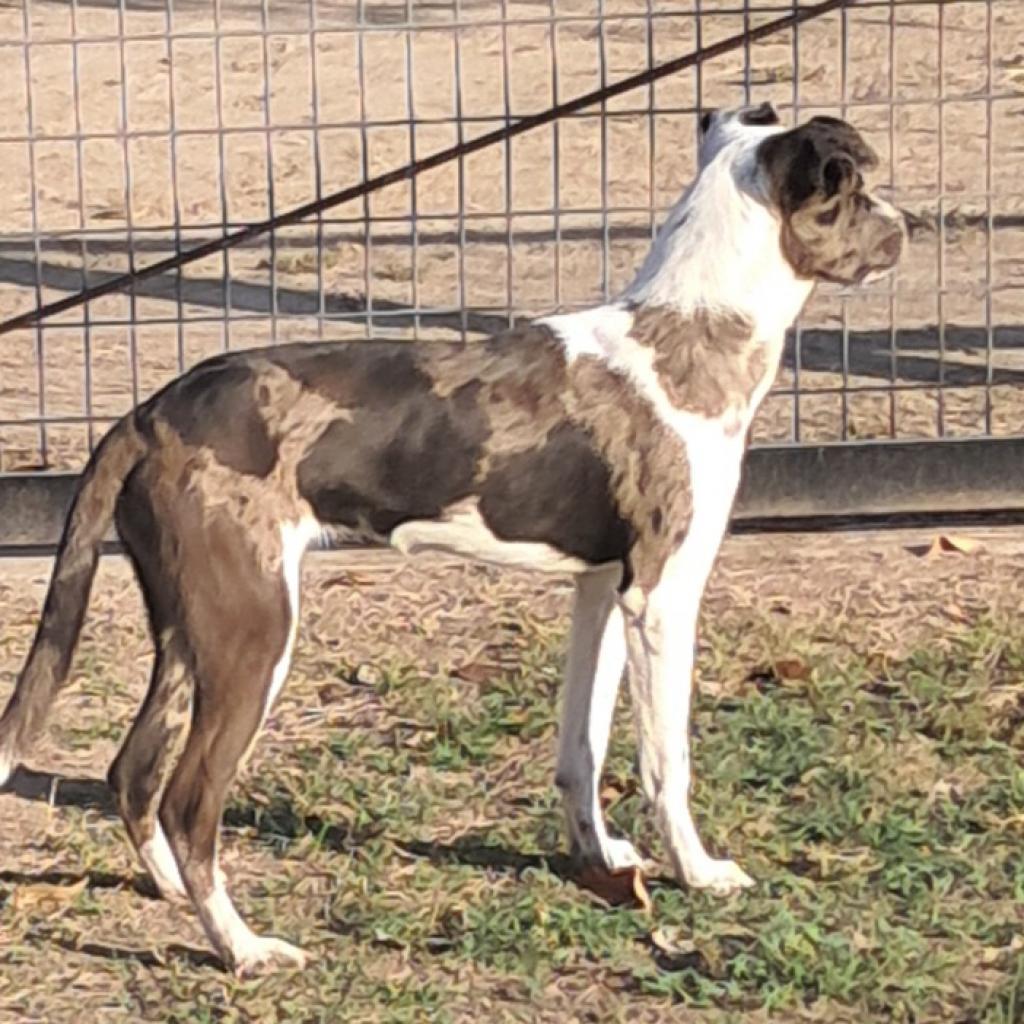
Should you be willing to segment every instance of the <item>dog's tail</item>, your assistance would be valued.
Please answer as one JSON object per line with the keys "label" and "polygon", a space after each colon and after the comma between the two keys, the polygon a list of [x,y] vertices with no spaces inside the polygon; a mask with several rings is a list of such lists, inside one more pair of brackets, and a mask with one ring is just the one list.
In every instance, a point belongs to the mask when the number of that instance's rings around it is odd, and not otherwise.
{"label": "dog's tail", "polygon": [[145,442],[137,431],[131,413],[109,432],[90,460],[82,476],[60,542],[40,622],[32,646],[13,693],[0,719],[0,787],[6,782],[19,757],[38,734],[59,689],[66,683],[70,665],[85,614],[103,539],[112,521],[116,501],[127,477],[145,452]]}

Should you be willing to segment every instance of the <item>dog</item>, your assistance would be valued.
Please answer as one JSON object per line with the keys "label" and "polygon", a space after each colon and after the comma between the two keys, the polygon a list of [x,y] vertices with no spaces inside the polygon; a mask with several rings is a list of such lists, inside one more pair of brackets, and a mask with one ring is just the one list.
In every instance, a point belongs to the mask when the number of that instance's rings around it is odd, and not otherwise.
{"label": "dog", "polygon": [[495,563],[575,575],[575,588],[557,763],[572,850],[582,862],[616,872],[642,863],[631,843],[608,834],[597,792],[616,694],[625,673],[634,697],[642,787],[653,806],[675,874],[686,885],[727,892],[753,883],[737,864],[706,852],[691,814],[688,738],[695,632],[702,594],[728,522],[752,418],[776,374],[786,332],[819,281],[854,284],[893,269],[906,239],[901,215],[864,186],[876,155],[848,122],[821,116],[787,130],[769,104],[704,114],[697,176],[668,215],[637,275],[617,300],[589,310],[540,318],[476,344],[377,341],[289,345],[223,354],[196,366],[131,412],[107,433],[84,472],[62,536],[37,635],[0,723],[0,785],[32,744],[59,689],[66,684],[103,538],[113,520],[142,588],[156,653],[149,690],[108,775],[132,845],[163,896],[190,900],[219,956],[240,975],[305,962],[305,953],[280,939],[255,935],[238,915],[218,864],[218,836],[225,795],[286,678],[297,626],[301,558],[312,543],[386,543],[405,553],[434,550]]}

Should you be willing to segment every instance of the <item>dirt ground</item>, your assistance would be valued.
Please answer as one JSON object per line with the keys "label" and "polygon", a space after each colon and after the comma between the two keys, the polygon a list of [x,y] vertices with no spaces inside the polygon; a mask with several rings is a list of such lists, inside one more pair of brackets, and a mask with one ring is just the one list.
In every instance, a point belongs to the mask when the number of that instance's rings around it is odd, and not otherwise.
{"label": "dirt ground", "polygon": [[[323,804],[305,788],[292,792],[283,811],[274,794],[285,765],[314,789],[326,768],[313,772],[303,758],[328,758],[338,779],[358,779],[380,754],[371,746],[344,764],[337,743],[365,729],[384,737],[398,728],[416,750],[438,750],[442,734],[419,736],[429,710],[398,711],[380,683],[399,665],[414,666],[414,679],[434,678],[454,706],[476,707],[488,681],[526,659],[527,687],[536,695],[558,683],[529,657],[539,638],[563,636],[570,595],[567,580],[426,559],[404,562],[384,554],[312,556],[305,569],[303,622],[293,674],[263,733],[227,821],[224,857],[236,893],[263,923],[314,944],[323,971],[295,990],[287,980],[227,988],[190,913],[154,901],[134,865],[102,779],[144,688],[150,653],[137,593],[120,558],[103,560],[73,680],[53,715],[46,738],[0,800],[0,1021],[13,1023],[148,1020],[477,1020],[473,1006],[490,1006],[495,1020],[679,1020],[670,999],[629,995],[610,980],[623,964],[587,960],[532,994],[472,966],[469,1003],[451,977],[442,986],[453,993],[442,1007],[398,1015],[399,990],[374,993],[365,1011],[333,1014],[322,1009],[371,963],[400,979],[403,994],[434,983],[433,960],[406,962],[380,946],[388,909],[378,907],[376,939],[330,937],[322,909],[354,883],[344,880],[361,841],[385,852],[371,870],[372,885],[409,886],[403,879],[428,849],[448,850],[483,900],[496,863],[460,854],[472,837],[498,831],[515,851],[541,813],[546,821],[541,847],[561,844],[550,776],[553,733],[531,731],[525,704],[516,704],[520,752],[507,763],[486,754],[480,770],[414,770],[374,784],[406,794],[417,785],[430,795],[425,809],[407,821],[391,807],[383,832],[311,848],[311,837],[277,850],[259,815],[287,821]],[[729,539],[710,586],[701,639],[700,699],[713,717],[731,702],[750,700],[783,651],[792,659],[799,635],[841,665],[847,654],[868,655],[876,677],[920,649],[950,651],[981,622],[1017,621],[1024,552],[1019,531],[972,534],[980,548],[925,555],[935,537],[917,532],[831,536],[748,536]],[[0,586],[0,702],[5,700],[30,642],[50,565],[45,559],[6,562]],[[357,788],[318,829],[358,828],[361,803],[375,798]],[[948,1020],[952,1017],[850,1017],[821,1004],[807,1019]],[[513,877],[500,883],[518,900],[534,883]],[[559,898],[577,907],[586,896],[571,886]],[[564,942],[585,942],[585,925],[576,923]],[[754,759],[755,750],[731,749],[728,758]],[[452,778],[471,787],[453,801]],[[991,674],[994,663],[985,660],[967,670]],[[765,1020],[756,1014],[707,1020]],[[919,770],[900,753],[904,772]],[[603,928],[608,912],[594,909]]]}
{"label": "dirt ground", "polygon": [[[693,172],[697,96],[713,106],[769,98],[791,117],[794,94],[803,115],[846,112],[877,148],[895,199],[924,223],[896,280],[845,298],[821,288],[755,429],[759,441],[1020,432],[1024,234],[1019,168],[1024,157],[1024,7],[1016,0],[897,5],[891,27],[886,7],[866,4],[801,27],[796,47],[789,32],[724,57],[582,116],[447,166],[337,211],[319,227],[295,227],[223,258],[214,257],[139,287],[136,297],[112,296],[91,304],[87,334],[76,311],[45,329],[4,336],[0,345],[0,470],[80,467],[91,436],[83,414],[105,422],[204,354],[270,340],[388,334],[474,337],[500,328],[508,317],[591,303],[625,284],[643,253],[653,222]],[[467,0],[461,4],[295,2],[267,4],[267,44],[259,34],[263,7],[252,0],[158,4],[24,0],[0,0],[0,156],[7,171],[0,197],[0,316],[12,315],[120,270],[165,256],[181,245],[302,202],[457,141],[456,114],[467,137],[574,95],[697,45],[692,7],[658,5],[650,30],[642,0],[598,3]],[[705,42],[738,32],[744,19],[707,0],[699,26]],[[35,419],[52,418],[43,446]]]}

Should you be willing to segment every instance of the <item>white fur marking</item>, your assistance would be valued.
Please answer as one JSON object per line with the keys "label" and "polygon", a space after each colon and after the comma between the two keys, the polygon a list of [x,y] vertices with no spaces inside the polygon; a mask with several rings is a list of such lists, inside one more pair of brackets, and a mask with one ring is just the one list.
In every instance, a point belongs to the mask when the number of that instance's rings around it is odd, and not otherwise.
{"label": "white fur marking", "polygon": [[237,954],[256,944],[257,937],[241,918],[226,890],[219,879],[214,889],[204,902],[204,909],[209,918],[210,925],[223,940],[224,945]]}
{"label": "white fur marking", "polygon": [[599,335],[626,335],[632,325],[633,317],[626,309],[609,305],[570,314],[553,315],[539,319],[537,323],[555,332],[563,346],[567,362],[571,364],[577,357],[588,356],[607,358],[605,347]]}
{"label": "white fur marking", "polygon": [[201,917],[217,949],[227,949],[236,974],[248,974],[275,960],[290,962],[300,967],[305,965],[306,956],[301,950],[276,938],[257,936],[242,920],[222,883],[222,878],[218,876],[216,885],[201,907]]}
{"label": "white fur marking", "polygon": [[284,650],[273,671],[264,709],[264,717],[269,713],[284,683],[288,673],[298,627],[300,603],[301,565],[303,557],[309,545],[323,537],[323,530],[316,520],[309,518],[294,524],[285,523],[281,526],[282,544],[282,570],[289,597],[290,614],[289,631]]}
{"label": "white fur marking", "polygon": [[219,880],[203,906],[204,916],[209,929],[220,941],[215,944],[230,951],[231,958],[236,967],[241,968],[258,963],[261,959],[261,940],[246,924],[239,915],[230,897]]}
{"label": "white fur marking", "polygon": [[177,864],[161,824],[157,821],[153,838],[142,844],[139,852],[140,858],[159,889],[184,896],[186,892]]}
{"label": "white fur marking", "polygon": [[[659,584],[646,600],[635,588],[623,595],[623,606],[630,612],[627,631],[631,682],[637,716],[644,787],[655,806],[669,853],[676,870],[690,885],[726,891],[751,884],[750,879],[732,862],[712,859],[703,847],[688,804],[691,779],[689,748],[689,719],[696,627],[704,588],[725,531],[738,480],[744,442],[742,433],[729,435],[720,422],[691,416],[678,420],[687,449],[693,497],[693,515],[685,541],[667,562]],[[634,613],[643,607],[645,613],[639,617]]]}
{"label": "white fur marking", "polygon": [[548,572],[562,572],[577,573],[585,571],[589,566],[579,558],[567,555],[546,544],[534,542],[505,541],[495,536],[487,526],[474,500],[447,509],[441,519],[411,521],[401,525],[390,533],[389,544],[407,555],[433,550],[446,552],[502,566],[520,567]]}

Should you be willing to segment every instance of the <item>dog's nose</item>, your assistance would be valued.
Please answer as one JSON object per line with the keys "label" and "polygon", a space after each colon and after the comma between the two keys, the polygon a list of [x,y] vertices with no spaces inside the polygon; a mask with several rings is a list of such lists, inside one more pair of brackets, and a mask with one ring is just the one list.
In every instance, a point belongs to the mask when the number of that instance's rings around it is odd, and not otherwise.
{"label": "dog's nose", "polygon": [[718,108],[707,108],[701,115],[699,123],[701,136],[703,136],[707,134],[712,126],[715,117],[718,112]]}

